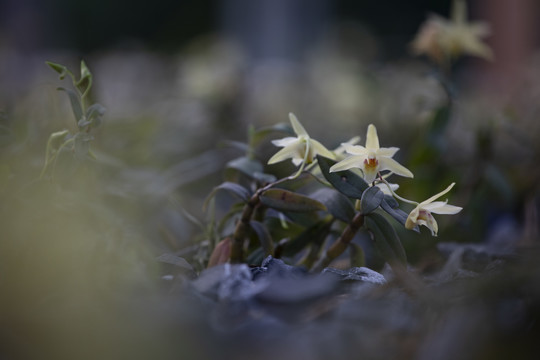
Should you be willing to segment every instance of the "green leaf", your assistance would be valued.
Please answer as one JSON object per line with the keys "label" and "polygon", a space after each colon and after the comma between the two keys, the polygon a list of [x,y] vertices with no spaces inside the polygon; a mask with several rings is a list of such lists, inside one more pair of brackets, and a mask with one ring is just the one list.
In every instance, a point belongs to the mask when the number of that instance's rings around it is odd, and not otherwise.
{"label": "green leaf", "polygon": [[92,122],[87,120],[86,117],[82,117],[78,122],[77,124],[80,130],[81,128],[81,130],[85,127],[92,124]]}
{"label": "green leaf", "polygon": [[377,213],[371,213],[365,216],[365,221],[366,227],[372,232],[375,238],[375,247],[379,252],[383,258],[385,260],[390,264],[397,262],[405,266],[407,262],[405,251],[394,228],[392,226],[383,216]]}
{"label": "green leaf", "polygon": [[242,201],[246,202],[250,199],[251,195],[250,191],[244,187],[235,183],[229,182],[225,182],[215,187],[205,200],[203,205],[203,209],[206,209],[208,203],[215,195],[219,190],[225,190],[240,198]]}
{"label": "green leaf", "polygon": [[315,199],[325,205],[328,210],[335,218],[340,220],[346,223],[350,223],[355,215],[355,211],[353,206],[350,200],[345,196],[339,192],[333,189],[324,187],[311,194],[311,198]]}
{"label": "green leaf", "polygon": [[83,79],[92,77],[92,75],[85,62],[83,61],[85,60],[81,60],[80,71],[81,69],[81,75],[80,80],[84,80]]}
{"label": "green leaf", "polygon": [[72,75],[70,71],[68,70],[66,66],[59,64],[47,61],[46,60],[46,64],[59,74],[60,81],[61,80],[63,80],[67,74],[68,74]]}
{"label": "green leaf", "polygon": [[318,201],[303,195],[286,190],[280,189],[268,189],[260,197],[261,203],[271,208],[282,211],[303,212],[323,210],[326,210],[326,207]]}
{"label": "green leaf", "polygon": [[306,228],[294,222],[292,222],[286,219],[283,213],[275,211],[271,211],[267,213],[264,221],[268,228],[271,233],[273,239],[278,239],[293,238],[297,236],[305,230]]}
{"label": "green leaf", "polygon": [[[381,204],[381,208],[393,218],[404,226],[408,217],[408,213],[407,213],[402,210],[398,208],[394,208],[386,200],[383,200]],[[417,226],[411,230],[418,232],[419,233],[420,231],[418,226]]]}
{"label": "green leaf", "polygon": [[399,208],[399,203],[393,196],[389,195],[384,195],[384,200],[387,204],[388,205],[393,209],[395,209]]}
{"label": "green leaf", "polygon": [[73,113],[75,117],[76,122],[77,124],[79,120],[83,118],[82,106],[81,105],[78,95],[72,90],[61,87],[60,87],[56,89],[60,91],[64,91],[68,94],[70,101]]}
{"label": "green leaf", "polygon": [[[226,165],[227,170],[232,169],[236,170],[249,177],[255,179],[261,178],[265,178],[263,174],[263,165],[259,161],[251,159],[245,156],[230,160]],[[271,179],[270,183],[276,179],[272,175],[268,175],[267,179]]]}
{"label": "green leaf", "polygon": [[256,234],[266,255],[273,255],[273,242],[270,234],[268,230],[264,224],[260,222],[253,220],[249,222],[251,228]]}
{"label": "green leaf", "polygon": [[372,212],[380,206],[384,198],[384,194],[377,186],[373,186],[364,191],[361,198],[360,204],[362,213],[364,214],[368,214]]}
{"label": "green leaf", "polygon": [[82,61],[81,59],[80,72],[80,79],[76,82],[74,82],[74,85],[83,93],[83,97],[88,93],[92,86],[92,75],[83,59]]}
{"label": "green leaf", "polygon": [[106,110],[101,104],[97,103],[93,104],[94,105],[89,106],[86,112],[86,119],[91,120],[95,117],[99,117],[104,115]]}
{"label": "green leaf", "polygon": [[305,230],[296,237],[288,241],[281,243],[276,250],[276,256],[280,255],[286,257],[291,257],[302,251],[307,246],[311,244],[322,244],[328,235],[330,231],[332,223],[331,219],[326,218],[326,219],[321,220]]}
{"label": "green leaf", "polygon": [[[317,212],[304,212],[286,211],[282,211],[283,215],[285,215],[286,219],[294,223],[303,227],[310,227],[315,223],[320,220],[320,218]],[[276,209],[272,211],[277,211]]]}
{"label": "green leaf", "polygon": [[262,262],[265,257],[265,252],[263,248],[259,247],[250,253],[245,260],[246,264],[251,265],[259,266]]}
{"label": "green leaf", "polygon": [[319,155],[317,157],[319,166],[324,176],[328,182],[333,185],[335,189],[349,197],[357,199],[361,199],[363,192],[370,187],[361,177],[349,170],[329,173],[329,168],[337,162],[333,160]]}
{"label": "green leaf", "polygon": [[79,120],[79,127],[83,127],[88,125],[92,125],[93,128],[96,128],[100,126],[102,122],[101,116],[103,116],[104,115],[106,110],[101,104],[96,103],[90,106],[89,106],[86,112],[85,117],[85,122],[83,126]]}

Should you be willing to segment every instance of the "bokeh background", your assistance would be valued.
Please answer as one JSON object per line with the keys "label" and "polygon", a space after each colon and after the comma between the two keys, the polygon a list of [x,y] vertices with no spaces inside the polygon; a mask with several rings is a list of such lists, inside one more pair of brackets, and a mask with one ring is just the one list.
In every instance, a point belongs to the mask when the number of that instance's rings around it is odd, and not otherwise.
{"label": "bokeh background", "polygon": [[[317,0],[126,1],[0,0],[0,178],[1,220],[2,350],[16,358],[43,352],[62,358],[84,351],[120,351],[137,354],[138,350],[166,354],[178,348],[200,352],[188,329],[198,323],[159,293],[162,270],[154,258],[167,251],[188,257],[202,232],[190,219],[206,220],[201,206],[207,193],[221,181],[225,163],[242,153],[229,142],[246,140],[248,126],[260,127],[287,121],[287,113],[294,112],[313,136],[332,149],[356,134],[364,138],[368,123],[377,125],[382,146],[399,146],[398,160],[412,170],[416,179],[400,181],[403,196],[421,200],[445,188],[452,181],[458,182],[449,202],[464,207],[462,214],[440,220],[440,237],[400,232],[412,265],[427,264],[439,241],[489,243],[502,249],[530,245],[538,240],[538,203],[540,111],[540,4],[534,0],[469,0],[469,17],[489,22],[493,33],[487,40],[496,55],[493,62],[466,57],[458,62],[452,72],[455,100],[449,119],[441,124],[435,115],[446,99],[429,60],[411,55],[410,42],[429,12],[449,16],[450,0],[385,1]],[[94,75],[93,99],[106,107],[103,126],[96,132],[92,147],[98,158],[89,175],[63,179],[60,183],[43,185],[36,181],[42,168],[48,134],[63,129],[75,129],[67,98],[55,88],[68,85],[45,65],[45,60],[65,64],[76,71],[83,58]]]}

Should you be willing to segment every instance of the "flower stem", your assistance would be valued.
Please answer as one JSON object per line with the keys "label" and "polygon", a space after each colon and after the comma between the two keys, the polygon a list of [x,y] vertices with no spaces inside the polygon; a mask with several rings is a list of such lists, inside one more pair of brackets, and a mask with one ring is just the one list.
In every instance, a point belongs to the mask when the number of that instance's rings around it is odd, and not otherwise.
{"label": "flower stem", "polygon": [[389,183],[381,176],[379,178],[387,187],[393,196],[399,200],[414,205],[418,205],[418,203],[414,201],[406,199],[396,194],[392,189]]}
{"label": "flower stem", "polygon": [[249,223],[256,207],[260,201],[259,195],[261,194],[260,189],[249,200],[244,207],[240,220],[237,224],[233,236],[233,243],[231,248],[231,252],[230,259],[231,263],[238,263],[242,262],[243,258],[243,254],[244,240],[247,236],[247,232],[249,228]]}

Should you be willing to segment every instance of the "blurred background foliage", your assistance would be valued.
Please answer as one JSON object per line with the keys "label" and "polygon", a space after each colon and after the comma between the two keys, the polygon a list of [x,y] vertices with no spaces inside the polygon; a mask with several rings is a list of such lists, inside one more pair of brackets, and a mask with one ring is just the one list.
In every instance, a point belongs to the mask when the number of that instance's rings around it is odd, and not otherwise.
{"label": "blurred background foliage", "polygon": [[[408,44],[430,11],[447,16],[451,1],[332,1],[328,0],[260,1],[133,1],[0,0],[0,216],[2,239],[0,244],[3,334],[14,348],[40,338],[42,350],[53,346],[50,338],[73,339],[72,346],[51,349],[61,357],[81,349],[77,341],[103,321],[120,324],[100,334],[103,346],[114,346],[104,340],[118,331],[128,331],[158,353],[174,342],[158,324],[165,316],[156,293],[162,271],[154,258],[166,251],[190,258],[201,233],[196,221],[203,223],[208,215],[201,210],[205,196],[223,179],[224,164],[243,153],[229,141],[246,141],[248,125],[261,127],[287,121],[288,112],[296,113],[313,136],[331,149],[355,135],[364,136],[368,123],[376,124],[383,146],[401,147],[396,158],[416,175],[414,180],[400,180],[400,195],[420,201],[456,182],[450,203],[465,207],[461,214],[440,219],[440,237],[400,231],[411,264],[431,266],[437,241],[489,243],[504,249],[538,242],[539,155],[540,75],[538,8],[537,1],[469,0],[471,17],[491,22],[493,35],[487,40],[495,53],[495,62],[464,58],[452,69],[453,107],[446,108],[446,94],[432,65],[425,59],[411,57]],[[98,160],[62,170],[55,181],[37,182],[44,161],[46,142],[51,132],[75,128],[66,96],[54,89],[66,85],[43,63],[47,60],[64,64],[76,71],[82,57],[94,75],[93,99],[104,105],[107,111],[91,145]],[[132,309],[151,308],[138,320],[159,331],[150,336],[128,324]],[[257,154],[263,161],[276,150],[269,143]],[[226,197],[217,197],[217,212],[231,205]],[[128,303],[116,293],[137,294],[137,299]],[[89,324],[73,334],[73,322]]]}

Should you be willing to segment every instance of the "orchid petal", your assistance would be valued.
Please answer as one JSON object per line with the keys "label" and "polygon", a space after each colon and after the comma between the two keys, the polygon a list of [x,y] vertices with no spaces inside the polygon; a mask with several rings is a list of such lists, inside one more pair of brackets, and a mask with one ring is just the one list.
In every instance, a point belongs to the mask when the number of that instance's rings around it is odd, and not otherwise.
{"label": "orchid petal", "polygon": [[400,149],[396,147],[392,147],[390,148],[380,148],[377,150],[377,154],[378,156],[382,156],[391,157],[395,155],[395,153]]}
{"label": "orchid petal", "polygon": [[298,141],[298,138],[294,137],[287,137],[285,138],[274,140],[271,141],[273,145],[281,147],[284,147],[289,145],[295,142],[296,141]]}
{"label": "orchid petal", "polygon": [[364,180],[369,184],[371,184],[377,178],[379,170],[379,166],[373,167],[368,167],[364,166],[362,169],[364,176]]}
{"label": "orchid petal", "polygon": [[349,146],[356,145],[361,139],[361,137],[359,136],[355,136],[346,142],[341,144],[339,147],[335,149],[335,152],[341,152],[345,151],[345,150],[344,146],[349,145]]}
{"label": "orchid petal", "polygon": [[360,155],[353,155],[335,164],[330,168],[330,172],[334,172],[347,170],[351,168],[356,167],[362,168],[363,167],[363,163],[366,158],[366,156]]}
{"label": "orchid petal", "polygon": [[379,149],[379,141],[376,128],[372,123],[368,127],[366,141],[366,148],[375,150]]}
{"label": "orchid petal", "polygon": [[285,160],[289,158],[296,159],[294,158],[299,158],[299,154],[303,153],[304,149],[304,144],[300,142],[296,142],[290,144],[279,151],[275,154],[268,160],[268,164],[273,164]]}
{"label": "orchid petal", "polygon": [[418,223],[419,209],[418,205],[416,208],[411,211],[407,219],[406,218],[405,228],[411,230],[409,229],[413,229]]}
{"label": "orchid petal", "polygon": [[289,113],[289,118],[294,131],[298,136],[305,135],[303,136],[309,137],[308,133],[307,132],[298,120],[296,116],[292,113]]}
{"label": "orchid petal", "polygon": [[[399,187],[399,185],[397,184],[393,184],[387,183],[389,184],[384,183],[380,183],[375,185],[386,195],[393,195],[391,191],[390,190],[391,188],[391,190],[395,192]],[[390,186],[390,189],[389,190],[388,186]]]}
{"label": "orchid petal", "polygon": [[421,203],[420,204],[421,207],[426,207],[424,206],[431,203],[435,200],[449,192],[453,187],[455,184],[456,183],[451,183],[446,189],[439,193],[433,196],[426,200]]}
{"label": "orchid petal", "polygon": [[448,205],[447,202],[434,202],[423,206],[424,209],[437,214],[444,214],[451,215],[456,214],[462,210],[462,207],[460,207],[452,205]]}
{"label": "orchid petal", "polygon": [[433,236],[437,236],[438,230],[438,225],[436,221],[430,213],[429,215],[425,225],[427,227],[431,230],[431,235]]}
{"label": "orchid petal", "polygon": [[414,176],[411,171],[406,168],[393,159],[389,157],[378,157],[377,159],[379,162],[379,171],[385,170],[389,170],[396,174],[401,176],[413,178]]}
{"label": "orchid petal", "polygon": [[366,155],[367,157],[368,151],[364,146],[358,145],[350,145],[346,143],[342,143],[341,145],[342,145],[347,153],[354,155]]}
{"label": "orchid petal", "polygon": [[295,166],[299,166],[303,161],[303,159],[301,158],[292,158],[292,161]]}
{"label": "orchid petal", "polygon": [[335,159],[335,155],[325,147],[320,142],[316,140],[311,138],[312,139],[309,139],[311,147],[311,151],[313,152],[313,157],[317,154],[319,154],[323,156],[331,159]]}

